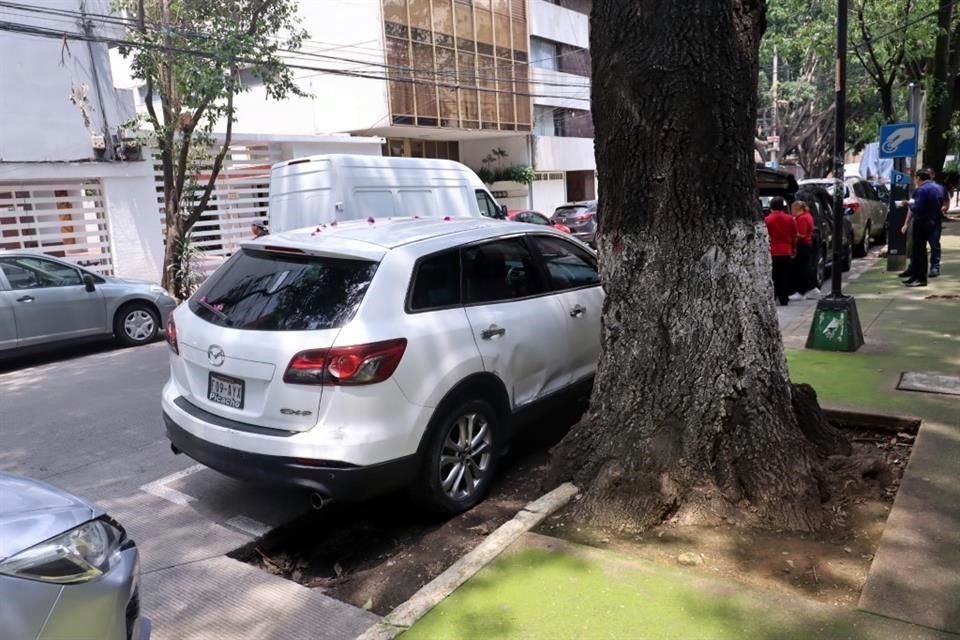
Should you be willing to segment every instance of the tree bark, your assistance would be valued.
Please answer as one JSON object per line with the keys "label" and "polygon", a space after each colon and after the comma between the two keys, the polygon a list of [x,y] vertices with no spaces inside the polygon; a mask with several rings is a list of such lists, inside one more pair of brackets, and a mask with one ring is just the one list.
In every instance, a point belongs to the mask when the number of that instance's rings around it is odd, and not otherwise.
{"label": "tree bark", "polygon": [[941,174],[950,143],[949,136],[952,130],[954,80],[951,76],[951,27],[954,0],[939,0],[939,9],[937,14],[938,32],[932,64],[932,72],[929,82],[927,125],[924,154],[924,163]]}
{"label": "tree bark", "polygon": [[551,482],[573,479],[585,492],[573,515],[598,526],[640,531],[669,518],[682,523],[710,523],[730,516],[790,529],[813,530],[821,524],[821,454],[798,425],[773,300],[768,239],[759,211],[753,157],[759,43],[765,26],[764,0],[594,0],[591,29],[594,76],[606,78],[592,86],[600,196],[599,235],[601,274],[606,293],[601,358],[589,413],[552,452]]}

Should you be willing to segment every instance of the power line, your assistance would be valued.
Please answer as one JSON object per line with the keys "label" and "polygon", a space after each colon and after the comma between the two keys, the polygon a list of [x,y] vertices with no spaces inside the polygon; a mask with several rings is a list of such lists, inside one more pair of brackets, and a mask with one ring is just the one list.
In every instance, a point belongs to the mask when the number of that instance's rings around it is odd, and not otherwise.
{"label": "power line", "polygon": [[[391,70],[403,73],[426,74],[457,80],[485,80],[515,84],[528,84],[529,79],[504,78],[498,75],[491,75],[476,73],[463,73],[456,70],[447,71],[417,67],[401,66],[327,55],[317,52],[280,48],[277,52],[304,57],[312,57]],[[58,16],[80,20],[100,20],[109,25],[134,29],[140,26],[134,19],[95,13],[82,13],[71,10],[37,7],[6,1],[0,1],[0,6],[23,12]],[[144,21],[156,30],[170,31],[188,39],[192,38],[205,40],[214,39],[211,34],[168,27],[149,21]],[[588,78],[584,83],[556,82],[547,80],[534,83],[544,86],[568,88],[579,90],[589,89],[590,82]],[[534,63],[547,61],[587,50],[579,49],[548,58],[525,62],[509,61],[512,66],[534,67]],[[575,96],[562,96],[571,99],[582,99]],[[501,57],[493,60],[505,61]],[[389,78],[400,82],[400,78]]]}
{"label": "power line", "polygon": [[[116,45],[136,49],[154,50],[193,56],[213,60],[220,59],[214,52],[113,38],[89,35],[73,32],[61,31],[30,25],[0,21],[0,31],[4,31],[59,40],[74,40]],[[483,87],[418,80],[413,78],[393,77],[371,73],[293,63],[284,61],[282,63],[286,68],[320,72],[327,74],[436,87],[533,98],[568,100],[577,98],[568,95],[537,94],[529,92],[507,91]],[[255,66],[263,64],[262,60],[235,56],[230,62]]]}

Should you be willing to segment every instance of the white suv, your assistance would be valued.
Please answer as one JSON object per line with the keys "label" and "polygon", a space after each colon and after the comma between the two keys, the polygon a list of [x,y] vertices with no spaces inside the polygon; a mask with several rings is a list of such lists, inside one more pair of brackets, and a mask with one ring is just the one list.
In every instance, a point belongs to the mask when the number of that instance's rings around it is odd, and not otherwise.
{"label": "white suv", "polygon": [[544,227],[478,219],[404,219],[347,222],[338,226],[294,231],[248,242],[172,315],[167,327],[172,376],[163,390],[162,407],[173,450],[229,475],[259,481],[301,486],[333,499],[361,499],[396,488],[409,487],[420,500],[437,510],[451,514],[471,507],[484,496],[514,427],[551,401],[589,392],[599,357],[603,294],[593,253],[567,235]]}

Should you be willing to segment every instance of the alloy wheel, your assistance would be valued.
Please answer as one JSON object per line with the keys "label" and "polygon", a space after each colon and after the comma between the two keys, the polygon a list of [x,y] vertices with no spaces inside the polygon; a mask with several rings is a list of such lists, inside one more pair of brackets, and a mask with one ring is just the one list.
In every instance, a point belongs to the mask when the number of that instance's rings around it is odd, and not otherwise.
{"label": "alloy wheel", "polygon": [[441,486],[447,496],[456,500],[462,500],[471,496],[476,492],[488,474],[492,463],[493,445],[493,435],[489,421],[480,413],[469,413],[460,417],[452,423],[444,440],[440,455],[439,470]]}

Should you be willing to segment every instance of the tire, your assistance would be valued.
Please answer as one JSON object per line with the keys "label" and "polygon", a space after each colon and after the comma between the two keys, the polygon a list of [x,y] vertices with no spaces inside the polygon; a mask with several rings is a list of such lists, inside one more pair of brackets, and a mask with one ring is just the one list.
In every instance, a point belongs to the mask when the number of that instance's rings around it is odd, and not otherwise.
{"label": "tire", "polygon": [[853,254],[853,236],[851,231],[847,236],[847,245],[843,255],[842,272],[849,272],[852,266]]}
{"label": "tire", "polygon": [[867,221],[861,241],[853,246],[853,257],[860,258],[866,257],[869,246],[871,227],[870,221]]}
{"label": "tire", "polygon": [[827,251],[826,247],[820,244],[817,244],[817,253],[815,257],[814,268],[814,275],[815,285],[817,288],[821,288],[826,279],[827,273],[826,261]]}
{"label": "tire", "polygon": [[[415,502],[430,512],[445,516],[452,516],[470,509],[481,501],[488,491],[497,470],[500,446],[498,439],[501,433],[499,416],[492,406],[484,400],[465,400],[443,415],[432,430],[420,473],[412,489],[412,496]],[[471,432],[473,441],[478,443],[472,448],[473,453],[460,450],[460,446],[470,440]],[[476,473],[480,476],[474,478],[471,485],[470,474]]]}
{"label": "tire", "polygon": [[125,305],[119,309],[115,316],[114,323],[114,333],[117,339],[122,345],[127,347],[144,345],[153,342],[158,336],[160,324],[159,313],[150,305],[143,302],[133,302]]}

